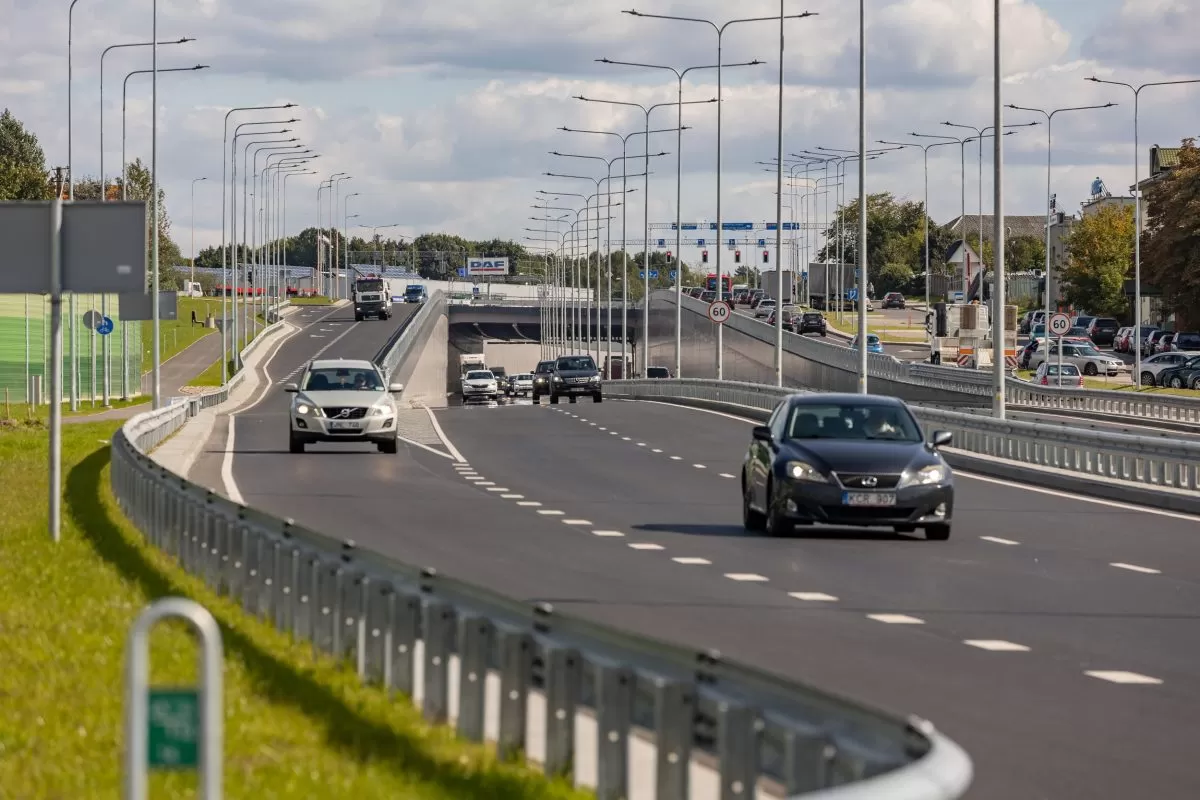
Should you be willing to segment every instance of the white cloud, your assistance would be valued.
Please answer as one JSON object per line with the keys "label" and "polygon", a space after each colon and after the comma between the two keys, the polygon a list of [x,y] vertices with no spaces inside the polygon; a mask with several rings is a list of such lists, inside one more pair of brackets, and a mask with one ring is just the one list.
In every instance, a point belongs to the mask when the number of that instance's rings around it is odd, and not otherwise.
{"label": "white cloud", "polygon": [[[597,58],[679,66],[708,65],[715,61],[715,35],[706,27],[619,14],[630,0],[506,0],[411,0],[287,0],[164,0],[159,38],[197,37],[194,43],[160,48],[160,66],[212,64],[211,70],[162,77],[159,87],[159,165],[178,232],[191,225],[188,197],[192,177],[210,177],[197,187],[196,232],[199,247],[219,239],[223,120],[230,106],[297,104],[295,136],[321,155],[313,168],[354,175],[350,210],[371,226],[400,222],[405,235],[433,229],[477,238],[522,236],[538,189],[589,194],[587,183],[542,177],[546,171],[601,174],[586,160],[552,158],[550,150],[613,157],[621,152],[615,138],[562,132],[557,127],[640,132],[645,117],[633,108],[571,100],[577,94],[651,105],[675,100],[676,82],[668,71],[598,64]],[[1132,182],[1132,99],[1127,90],[1084,81],[1089,74],[1137,84],[1200,72],[1193,45],[1199,35],[1195,14],[1179,15],[1184,0],[1131,0],[1113,17],[1057,20],[1039,0],[1005,0],[1004,102],[1047,108],[1117,102],[1117,109],[1059,114],[1054,121],[1054,185],[1062,206],[1080,201],[1097,174],[1116,189]],[[992,123],[992,0],[868,0],[868,137],[905,140],[909,131],[950,135],[942,120],[981,126]],[[787,22],[786,151],[855,147],[857,118],[857,4],[838,0],[810,0],[815,17]],[[774,182],[758,163],[775,156],[777,24],[732,25],[724,41],[727,63],[759,59],[763,66],[724,70],[724,216],[759,221],[774,215]],[[1,43],[8,65],[0,78],[6,104],[42,138],[52,165],[66,163],[66,8],[38,0],[9,0]],[[97,65],[101,49],[113,43],[148,40],[151,20],[92,0],[82,0],[74,13],[74,158],[78,175],[98,171]],[[702,220],[715,216],[715,104],[684,107],[682,216]],[[1041,214],[1045,190],[1045,126],[1005,137],[1007,212]],[[1143,92],[1140,111],[1143,148],[1200,133],[1200,85]],[[106,171],[115,173],[120,149],[120,82],[127,71],[148,67],[148,47],[111,53],[106,68]],[[868,188],[920,200],[924,186],[921,153],[910,149],[869,162]],[[675,219],[675,135],[656,133],[651,148],[673,154],[651,161],[650,217],[662,222]],[[960,203],[958,147],[930,152],[931,211],[937,219],[957,215]],[[149,80],[130,81],[128,141],[130,156],[149,160]],[[639,0],[641,11],[727,19],[732,7],[716,0]],[[289,181],[289,224],[293,229],[317,223],[316,180],[305,177]],[[715,70],[699,70],[685,81],[685,99],[702,100],[716,96]],[[977,198],[975,148],[966,149],[968,213]],[[738,4],[737,16],[771,15],[779,6],[767,0]],[[641,227],[642,184],[629,200],[630,230]],[[674,108],[654,111],[653,128],[674,128]],[[990,143],[985,149],[985,210],[990,204]],[[1039,116],[1008,110],[1006,122],[1036,120]],[[291,109],[235,120],[290,118]],[[638,152],[642,136],[633,136],[628,151]]]}

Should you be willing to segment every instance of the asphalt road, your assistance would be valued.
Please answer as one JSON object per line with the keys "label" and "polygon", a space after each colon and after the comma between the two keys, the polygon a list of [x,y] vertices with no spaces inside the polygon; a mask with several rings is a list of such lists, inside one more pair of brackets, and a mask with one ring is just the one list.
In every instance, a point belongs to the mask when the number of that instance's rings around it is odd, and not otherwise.
{"label": "asphalt road", "polygon": [[[231,475],[246,502],[397,557],[528,600],[551,600],[558,608],[694,647],[714,647],[734,657],[891,710],[925,716],[970,750],[978,771],[972,798],[1194,797],[1200,773],[1191,756],[1200,683],[1197,676],[1200,551],[1195,520],[961,476],[953,538],[942,544],[886,534],[843,532],[783,539],[748,536],[741,530],[737,479],[750,425],[734,418],[659,404],[616,402],[534,407],[525,404],[450,408],[434,413],[449,445],[407,445],[392,457],[352,445],[317,446],[302,456],[285,452],[285,397],[273,394],[238,418]],[[369,357],[386,337],[386,323],[354,325],[338,344],[340,355]],[[299,336],[276,357],[272,377],[307,358]],[[458,469],[450,456],[458,450],[470,466]],[[1101,679],[1085,671],[1126,672]]]}

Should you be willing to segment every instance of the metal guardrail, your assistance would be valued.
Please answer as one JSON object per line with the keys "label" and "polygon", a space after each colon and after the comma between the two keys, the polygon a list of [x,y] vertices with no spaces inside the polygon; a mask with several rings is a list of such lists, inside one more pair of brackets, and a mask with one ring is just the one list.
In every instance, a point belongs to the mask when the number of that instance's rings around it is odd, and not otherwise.
{"label": "metal guardrail", "polygon": [[[218,592],[237,600],[247,612],[353,666],[360,679],[413,697],[420,690],[423,715],[434,724],[450,722],[451,695],[457,695],[456,731],[468,740],[483,741],[485,730],[495,730],[497,752],[506,758],[526,751],[531,698],[543,700],[544,769],[549,775],[570,774],[577,758],[576,723],[595,725],[596,796],[607,800],[628,797],[630,737],[654,741],[656,797],[662,800],[687,800],[693,754],[714,756],[722,800],[751,796],[760,779],[776,782],[788,796],[852,800],[952,800],[963,796],[972,779],[972,766],[967,754],[922,719],[896,717],[732,661],[715,652],[696,652],[557,613],[549,603],[528,604],[357,548],[353,541],[336,539],[230,501],[159,466],[147,454],[195,413],[190,403],[135,416],[112,439],[111,483],[120,507],[149,540]],[[439,311],[428,303],[396,345],[413,356],[422,329]]]}
{"label": "metal guardrail", "polygon": [[[1122,391],[1031,386],[1028,382],[1009,377],[1006,382],[1006,393],[1009,404],[1025,408],[1137,417],[1144,419],[1200,425],[1200,393],[1195,397],[1160,394],[1148,396],[1132,390]],[[871,376],[928,388],[939,388],[953,393],[985,397],[992,397],[991,372],[965,369],[954,366],[903,362],[889,355],[869,354],[869,372]],[[796,356],[845,371],[858,372],[858,353],[843,346],[785,332],[784,349]],[[774,332],[764,322],[742,315],[735,315],[724,325],[774,347]],[[684,307],[694,313],[703,315],[706,306],[701,301],[685,296]],[[674,293],[666,293],[662,299],[673,303]]]}
{"label": "metal guardrail", "polygon": [[[438,318],[445,315],[448,304],[446,294],[441,290],[435,290],[429,298],[404,325],[385,353],[375,360],[390,382],[394,378],[405,383],[409,377],[401,367],[409,362],[411,356],[419,356],[422,348]],[[412,365],[415,369],[417,358],[411,358]]]}
{"label": "metal guardrail", "polygon": [[[1000,420],[983,415],[909,404],[923,425],[953,432],[955,449],[1027,465],[1062,470],[1092,479],[1127,481],[1155,489],[1200,491],[1200,444],[1188,441],[1165,442],[1161,437],[1146,437],[1016,420]],[[765,385],[700,379],[642,380],[606,382],[605,393],[613,397],[699,400],[769,413],[782,398],[798,390]]]}

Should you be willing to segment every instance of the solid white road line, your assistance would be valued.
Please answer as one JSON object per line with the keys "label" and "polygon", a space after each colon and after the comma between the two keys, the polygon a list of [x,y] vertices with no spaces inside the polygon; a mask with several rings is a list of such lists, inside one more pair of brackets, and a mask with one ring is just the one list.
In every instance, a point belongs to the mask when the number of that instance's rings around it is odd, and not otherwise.
{"label": "solid white road line", "polygon": [[879,614],[868,614],[867,618],[887,624],[924,624],[924,621],[918,618],[902,614],[896,614],[883,613]]}
{"label": "solid white road line", "polygon": [[1163,683],[1163,680],[1132,672],[1099,670],[1100,671],[1085,671],[1085,675],[1118,684],[1131,684],[1158,685]]}
{"label": "solid white road line", "polygon": [[653,551],[659,551],[664,549],[661,545],[650,543],[632,543],[627,546],[636,550]]}
{"label": "solid white road line", "polygon": [[687,565],[710,565],[712,562],[708,559],[696,557],[677,557],[672,559],[676,563]]}
{"label": "solid white road line", "polygon": [[620,538],[625,536],[624,532],[612,530],[593,530],[592,534],[599,537],[614,538]]}
{"label": "solid white road line", "polygon": [[789,592],[789,596],[795,599],[808,602],[836,602],[838,598],[835,596],[820,592]]}
{"label": "solid white road line", "polygon": [[1110,566],[1140,573],[1147,574],[1161,574],[1161,570],[1136,565],[1119,562],[1112,562]]}
{"label": "solid white road line", "polygon": [[1031,649],[1026,646],[1015,643],[1002,640],[964,640],[964,644],[981,649],[994,652],[1027,652]]}
{"label": "solid white road line", "polygon": [[1019,542],[1013,540],[990,536],[981,536],[980,539],[986,541],[1003,545],[1019,545]]}
{"label": "solid white road line", "polygon": [[453,458],[450,454],[436,449],[404,437],[396,437],[401,441],[407,444],[427,451],[433,454],[452,460]]}
{"label": "solid white road line", "polygon": [[727,573],[723,576],[734,581],[745,582],[766,582],[769,580],[767,577],[753,573]]}
{"label": "solid white road line", "polygon": [[466,460],[448,438],[445,434],[433,411],[429,406],[422,406],[427,413],[436,434],[442,442],[446,449],[453,457],[457,461],[465,464]]}

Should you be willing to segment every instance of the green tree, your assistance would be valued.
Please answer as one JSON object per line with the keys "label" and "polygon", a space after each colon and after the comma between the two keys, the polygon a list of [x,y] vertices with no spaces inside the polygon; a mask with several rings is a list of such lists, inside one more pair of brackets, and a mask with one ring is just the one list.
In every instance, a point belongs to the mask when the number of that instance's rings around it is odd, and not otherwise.
{"label": "green tree", "polygon": [[1042,237],[1034,236],[1019,236],[1008,239],[1006,243],[1006,269],[1010,271],[1022,271],[1045,270],[1046,252],[1045,242]]}
{"label": "green tree", "polygon": [[1132,266],[1134,225],[1133,208],[1125,206],[1106,206],[1092,214],[1085,215],[1074,227],[1067,241],[1068,263],[1063,272],[1065,298],[1071,304],[1095,314],[1107,316],[1123,316],[1129,307],[1124,292],[1124,282]]}
{"label": "green tree", "polygon": [[[916,276],[924,272],[925,213],[923,204],[915,201],[899,201],[890,193],[885,192],[867,196],[867,237],[869,274],[877,294],[901,290]],[[825,234],[826,247],[817,254],[817,261],[837,259],[839,241],[842,247],[842,260],[849,265],[857,262],[858,204],[855,200],[840,209]],[[946,236],[936,224],[929,220],[931,269],[937,270],[944,266],[944,258],[948,242],[941,242]]]}
{"label": "green tree", "polygon": [[0,115],[0,200],[9,201],[50,199],[53,195],[53,190],[47,179],[44,153],[36,136],[30,132],[6,108]]}
{"label": "green tree", "polygon": [[1163,291],[1165,304],[1176,313],[1176,330],[1194,330],[1200,326],[1200,153],[1193,138],[1183,141],[1178,164],[1167,176],[1153,184],[1146,194],[1146,220],[1144,225],[1142,248],[1143,278]]}

